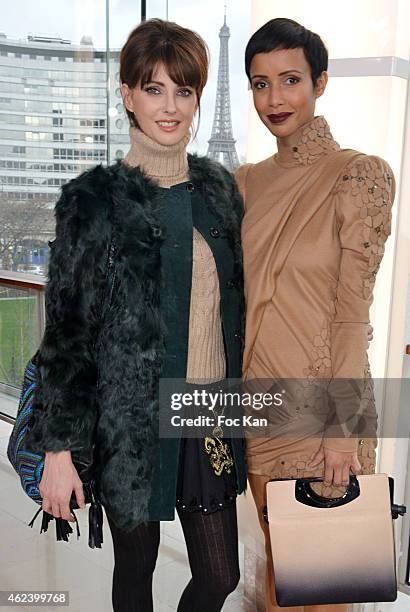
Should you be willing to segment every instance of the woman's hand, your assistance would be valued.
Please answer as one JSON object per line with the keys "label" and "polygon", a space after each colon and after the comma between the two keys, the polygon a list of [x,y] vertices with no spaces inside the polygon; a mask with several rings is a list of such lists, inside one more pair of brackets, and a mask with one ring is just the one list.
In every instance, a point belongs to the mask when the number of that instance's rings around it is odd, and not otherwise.
{"label": "woman's hand", "polygon": [[[357,452],[350,453],[334,451],[324,448],[322,444],[318,451],[312,455],[310,463],[307,467],[312,468],[317,466],[324,460],[324,484],[327,486],[333,485],[338,487],[343,486],[347,486],[349,483],[350,472],[358,475],[361,471],[361,465],[358,459]],[[368,345],[373,339],[373,327],[368,325],[367,335]]]}
{"label": "woman's hand", "polygon": [[370,343],[373,339],[373,331],[374,331],[372,326],[370,325],[368,325],[368,329],[367,336],[368,343]]}
{"label": "woman's hand", "polygon": [[339,452],[324,448],[322,444],[319,449],[311,458],[308,468],[314,468],[324,460],[324,484],[327,486],[346,486],[349,484],[350,470],[354,474],[359,474],[361,471],[361,465],[358,459],[357,451],[353,452]]}
{"label": "woman's hand", "polygon": [[69,504],[73,489],[74,489],[78,505],[81,509],[85,507],[85,502],[82,482],[71,460],[71,452],[69,451],[51,452],[46,452],[44,468],[39,488],[43,500],[42,505],[43,510],[57,518],[61,517],[67,521],[74,522],[74,517],[71,513]]}

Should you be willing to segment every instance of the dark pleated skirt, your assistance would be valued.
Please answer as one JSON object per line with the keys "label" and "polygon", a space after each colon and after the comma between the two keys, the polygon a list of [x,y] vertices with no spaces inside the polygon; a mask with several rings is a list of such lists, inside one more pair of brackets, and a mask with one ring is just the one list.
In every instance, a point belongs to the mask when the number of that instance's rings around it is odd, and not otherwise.
{"label": "dark pleated skirt", "polygon": [[[224,469],[220,476],[215,473],[210,462],[210,458],[205,449],[203,438],[181,438],[176,506],[179,510],[190,512],[200,511],[207,514],[220,510],[235,502],[237,485],[236,478],[235,466],[232,466],[229,473]],[[222,439],[226,443],[230,444],[229,439]]]}

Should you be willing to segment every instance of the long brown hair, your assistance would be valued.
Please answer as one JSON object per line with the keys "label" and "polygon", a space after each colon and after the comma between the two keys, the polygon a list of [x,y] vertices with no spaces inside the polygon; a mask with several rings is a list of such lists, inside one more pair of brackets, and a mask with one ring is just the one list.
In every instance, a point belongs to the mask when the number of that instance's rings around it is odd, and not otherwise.
{"label": "long brown hair", "polygon": [[[200,117],[200,100],[203,89],[207,81],[209,62],[209,51],[205,42],[196,32],[182,27],[175,23],[158,19],[151,19],[140,24],[130,33],[127,40],[120,53],[120,82],[127,84],[130,89],[137,86],[142,87],[151,81],[153,74],[159,64],[163,64],[170,78],[179,86],[190,86],[195,90],[197,98],[199,115]],[[138,127],[133,113],[126,109],[131,125]]]}

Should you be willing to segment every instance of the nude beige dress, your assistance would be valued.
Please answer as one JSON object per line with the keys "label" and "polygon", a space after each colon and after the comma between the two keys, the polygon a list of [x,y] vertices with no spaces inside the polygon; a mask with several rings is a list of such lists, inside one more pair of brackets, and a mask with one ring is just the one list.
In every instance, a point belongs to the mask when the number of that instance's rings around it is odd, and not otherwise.
{"label": "nude beige dress", "polygon": [[[393,173],[385,160],[350,150],[342,150],[332,137],[326,119],[317,117],[299,129],[297,142],[288,156],[275,155],[257,164],[247,164],[239,169],[236,176],[245,204],[242,235],[247,312],[244,369],[244,379],[298,379],[306,383],[279,414],[277,436],[246,439],[249,479],[266,539],[268,560],[267,611],[281,610],[276,604],[268,531],[262,517],[267,480],[272,478],[323,475],[323,463],[312,471],[306,465],[322,442],[322,436],[311,434],[309,417],[327,408],[315,401],[314,380],[329,379],[335,390],[335,415],[345,410],[360,411],[371,419],[375,414],[367,355],[367,333],[374,283],[384,250],[384,244],[390,232],[391,210],[395,188]],[[323,444],[330,449],[344,451],[357,450],[363,473],[374,473],[376,435],[360,439],[328,424],[323,429]],[[355,396],[344,403],[337,393],[338,379],[353,379],[358,382]],[[307,606],[303,608],[285,608],[293,611],[346,610],[346,605],[334,606]],[[285,435],[286,424],[300,422],[301,417],[306,419],[306,429],[298,430],[296,435]],[[343,490],[317,485],[317,491],[326,496],[340,495]]]}

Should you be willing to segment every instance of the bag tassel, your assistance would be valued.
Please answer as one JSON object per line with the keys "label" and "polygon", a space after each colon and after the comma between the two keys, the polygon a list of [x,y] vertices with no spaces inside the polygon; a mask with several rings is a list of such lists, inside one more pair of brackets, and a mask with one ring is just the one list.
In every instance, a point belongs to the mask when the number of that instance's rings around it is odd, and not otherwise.
{"label": "bag tassel", "polygon": [[57,541],[62,541],[60,540],[68,541],[68,536],[72,533],[72,529],[68,523],[69,522],[59,517],[55,519],[56,521],[56,537]]}
{"label": "bag tassel", "polygon": [[[56,537],[58,541],[68,541],[69,536],[73,531],[68,521],[60,517],[56,519],[50,514],[43,510],[42,522],[41,526],[40,533],[47,532],[49,524],[54,518],[56,522]],[[78,520],[72,509],[71,511],[76,523],[77,537],[78,540],[80,536]],[[32,528],[37,517],[42,510],[41,506],[33,518],[28,525]]]}
{"label": "bag tassel", "polygon": [[103,514],[101,505],[93,499],[90,506],[89,511],[89,539],[88,543],[90,548],[101,548],[101,544],[103,543],[103,532],[102,528],[103,520]]}
{"label": "bag tassel", "polygon": [[[28,525],[29,526],[32,528],[36,519],[38,515],[42,510],[42,507],[39,508],[39,509]],[[47,531],[47,526],[44,530],[45,531]],[[44,515],[43,517],[43,524],[44,522]],[[43,530],[43,526],[42,529]]]}
{"label": "bag tassel", "polygon": [[[45,511],[43,511],[42,522],[41,526],[40,535],[43,531],[47,532],[49,523],[54,517]],[[39,509],[28,525],[32,528],[37,517],[42,510],[41,506]]]}

